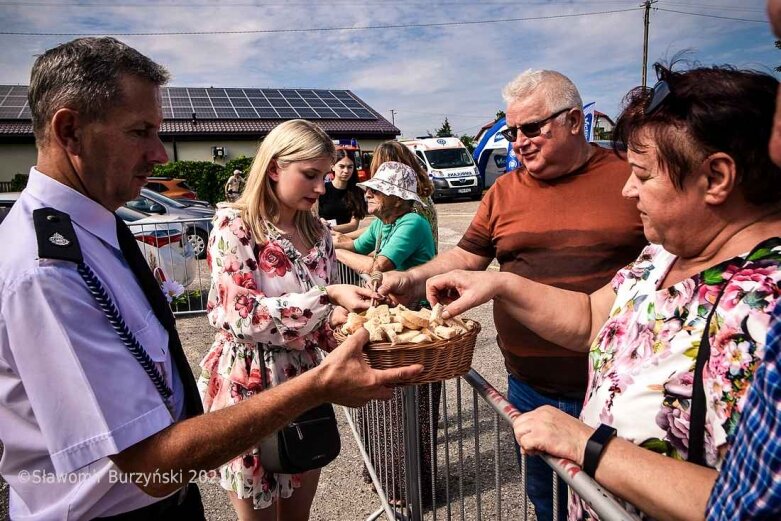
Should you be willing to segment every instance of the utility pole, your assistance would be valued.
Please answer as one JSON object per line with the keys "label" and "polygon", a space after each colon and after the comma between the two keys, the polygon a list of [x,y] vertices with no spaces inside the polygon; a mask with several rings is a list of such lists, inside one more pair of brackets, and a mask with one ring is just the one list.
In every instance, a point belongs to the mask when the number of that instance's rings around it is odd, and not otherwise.
{"label": "utility pole", "polygon": [[393,109],[390,110],[390,111],[392,119],[392,123],[395,127],[395,114],[398,112]]}
{"label": "utility pole", "polygon": [[650,11],[651,5],[657,2],[659,0],[647,0],[640,6],[644,7],[644,34],[643,57],[642,82],[642,86],[644,89],[647,85],[647,70],[648,48],[648,39],[650,19]]}

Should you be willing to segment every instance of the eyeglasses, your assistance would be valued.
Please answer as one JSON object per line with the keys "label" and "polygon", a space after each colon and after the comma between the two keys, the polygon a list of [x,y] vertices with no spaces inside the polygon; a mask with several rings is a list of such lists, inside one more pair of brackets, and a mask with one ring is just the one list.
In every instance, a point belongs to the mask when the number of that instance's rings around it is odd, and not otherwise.
{"label": "eyeglasses", "polygon": [[648,116],[654,113],[671,93],[669,83],[665,80],[659,80],[652,90],[652,95],[647,104],[644,110],[645,115]]}
{"label": "eyeglasses", "polygon": [[541,120],[522,124],[516,127],[509,127],[501,132],[504,138],[511,142],[515,142],[517,139],[519,131],[528,138],[540,136],[542,127],[549,121],[570,110],[573,107],[569,107],[561,110]]}

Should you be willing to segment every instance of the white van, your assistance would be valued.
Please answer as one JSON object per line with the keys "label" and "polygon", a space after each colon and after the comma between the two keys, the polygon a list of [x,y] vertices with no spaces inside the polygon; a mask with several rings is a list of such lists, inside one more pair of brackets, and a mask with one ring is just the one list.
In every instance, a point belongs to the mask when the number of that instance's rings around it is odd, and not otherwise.
{"label": "white van", "polygon": [[424,165],[435,188],[434,199],[461,197],[469,197],[475,200],[479,200],[482,193],[482,184],[478,170],[468,150],[458,138],[450,137],[446,138],[429,138],[400,141],[413,151]]}

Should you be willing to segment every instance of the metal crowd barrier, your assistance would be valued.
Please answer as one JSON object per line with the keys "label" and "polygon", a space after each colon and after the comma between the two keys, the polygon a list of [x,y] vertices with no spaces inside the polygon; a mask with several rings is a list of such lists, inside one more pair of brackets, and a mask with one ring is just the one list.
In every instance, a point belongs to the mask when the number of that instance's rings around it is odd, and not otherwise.
{"label": "metal crowd barrier", "polygon": [[[515,451],[511,420],[520,413],[478,373],[473,369],[463,377],[440,383],[405,387],[397,390],[389,402],[372,402],[361,408],[343,409],[364,462],[364,480],[371,483],[378,495],[380,507],[366,520],[385,519],[405,521],[535,519],[532,506],[526,490],[526,456],[522,455],[519,470]],[[551,468],[553,491],[552,518],[559,519],[557,491],[558,479],[562,479],[604,520],[637,520],[637,516],[629,513],[576,465],[570,461],[543,455],[543,459]],[[361,276],[340,264],[342,283],[361,283]]]}
{"label": "metal crowd barrier", "polygon": [[159,219],[144,219],[141,223],[134,221],[126,223],[135,237],[139,247],[161,286],[173,293],[182,291],[178,296],[170,295],[171,306],[175,316],[182,316],[205,313],[210,283],[210,272],[207,266],[204,253],[202,260],[198,258],[188,237],[198,235],[200,238],[192,237],[194,241],[201,240],[206,241],[212,226],[210,218],[188,219],[168,219],[163,217]]}

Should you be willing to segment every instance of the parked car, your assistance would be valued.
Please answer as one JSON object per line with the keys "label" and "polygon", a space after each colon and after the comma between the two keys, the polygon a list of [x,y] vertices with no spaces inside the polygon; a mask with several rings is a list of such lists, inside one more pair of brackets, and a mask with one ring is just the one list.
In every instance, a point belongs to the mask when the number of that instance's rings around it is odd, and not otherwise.
{"label": "parked car", "polygon": [[181,198],[176,201],[187,207],[194,207],[192,206],[199,207],[210,208],[214,209],[214,206],[208,201],[194,199],[190,199]]}
{"label": "parked car", "polygon": [[0,224],[10,211],[11,208],[18,198],[21,192],[8,192],[6,193],[0,193]]}
{"label": "parked car", "polygon": [[[171,219],[155,215],[152,215],[125,207],[120,207],[116,212],[129,226],[136,239],[143,254],[153,271],[157,268],[161,269],[166,279],[173,279],[186,287],[191,283],[197,273],[197,269],[194,251],[184,231],[186,227],[184,224],[170,223],[160,223]],[[19,197],[19,192],[0,193],[0,223],[3,220]]]}
{"label": "parked car", "polygon": [[146,213],[123,206],[116,210],[116,214],[127,224],[134,235],[145,258],[154,272],[159,267],[164,275],[164,280],[174,280],[186,287],[192,282],[197,272],[197,266],[194,252],[185,232],[186,225],[171,222],[170,218]]}
{"label": "parked car", "polygon": [[149,177],[146,187],[158,193],[162,193],[168,197],[176,199],[181,198],[197,200],[197,193],[188,185],[184,179],[161,177]]}
{"label": "parked car", "polygon": [[211,228],[211,220],[214,216],[215,211],[212,207],[188,206],[180,202],[143,187],[139,197],[125,204],[126,207],[151,214],[165,215],[171,217],[177,217],[183,221],[187,221],[187,237],[191,244],[197,258],[201,259],[206,257],[206,246]]}

